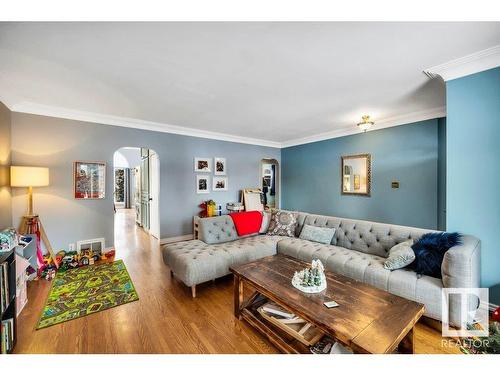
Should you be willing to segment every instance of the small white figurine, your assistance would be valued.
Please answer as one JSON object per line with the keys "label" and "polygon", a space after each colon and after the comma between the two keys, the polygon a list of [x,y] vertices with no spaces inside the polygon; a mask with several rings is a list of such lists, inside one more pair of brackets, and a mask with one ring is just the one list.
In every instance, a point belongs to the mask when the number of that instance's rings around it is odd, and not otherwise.
{"label": "small white figurine", "polygon": [[317,293],[323,291],[326,287],[326,280],[324,272],[324,267],[319,259],[312,261],[311,268],[307,268],[295,273],[292,279],[292,285],[296,288],[306,293]]}

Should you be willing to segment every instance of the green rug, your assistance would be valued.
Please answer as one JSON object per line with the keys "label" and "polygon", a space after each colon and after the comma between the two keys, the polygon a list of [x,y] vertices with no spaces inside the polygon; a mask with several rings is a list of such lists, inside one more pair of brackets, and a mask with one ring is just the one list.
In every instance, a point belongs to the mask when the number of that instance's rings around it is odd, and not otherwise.
{"label": "green rug", "polygon": [[37,327],[39,329],[68,321],[134,301],[139,298],[122,259],[114,262],[82,267],[57,273]]}

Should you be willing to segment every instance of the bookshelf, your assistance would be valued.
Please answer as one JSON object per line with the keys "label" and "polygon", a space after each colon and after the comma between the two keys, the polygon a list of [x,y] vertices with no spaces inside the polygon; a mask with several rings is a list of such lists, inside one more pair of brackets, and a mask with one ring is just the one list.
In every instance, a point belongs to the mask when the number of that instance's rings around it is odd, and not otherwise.
{"label": "bookshelf", "polygon": [[[1,316],[0,335],[0,354],[8,354],[12,353],[16,343],[17,337],[16,294],[16,254],[14,249],[9,251],[0,253],[0,296],[1,300],[0,309]],[[6,341],[5,337],[9,338]]]}

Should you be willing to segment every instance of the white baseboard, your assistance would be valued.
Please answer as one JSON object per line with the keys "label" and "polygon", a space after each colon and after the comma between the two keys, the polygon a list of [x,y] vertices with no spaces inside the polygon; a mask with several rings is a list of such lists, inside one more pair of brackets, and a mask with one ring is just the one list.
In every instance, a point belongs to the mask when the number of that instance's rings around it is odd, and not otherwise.
{"label": "white baseboard", "polygon": [[170,237],[160,239],[160,243],[161,245],[165,244],[178,242],[192,240],[193,238],[193,234],[188,234],[186,235],[185,235]]}

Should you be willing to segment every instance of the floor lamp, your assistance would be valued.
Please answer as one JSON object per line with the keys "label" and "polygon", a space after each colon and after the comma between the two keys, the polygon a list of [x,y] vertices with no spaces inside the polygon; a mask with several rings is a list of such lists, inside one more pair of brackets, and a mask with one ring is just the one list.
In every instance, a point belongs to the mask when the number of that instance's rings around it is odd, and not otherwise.
{"label": "floor lamp", "polygon": [[28,205],[27,214],[23,216],[19,229],[19,234],[35,234],[39,233],[39,240],[43,242],[53,260],[57,268],[58,266],[55,255],[38,215],[33,213],[33,187],[49,186],[49,169],[42,167],[11,166],[11,187],[28,187]]}

